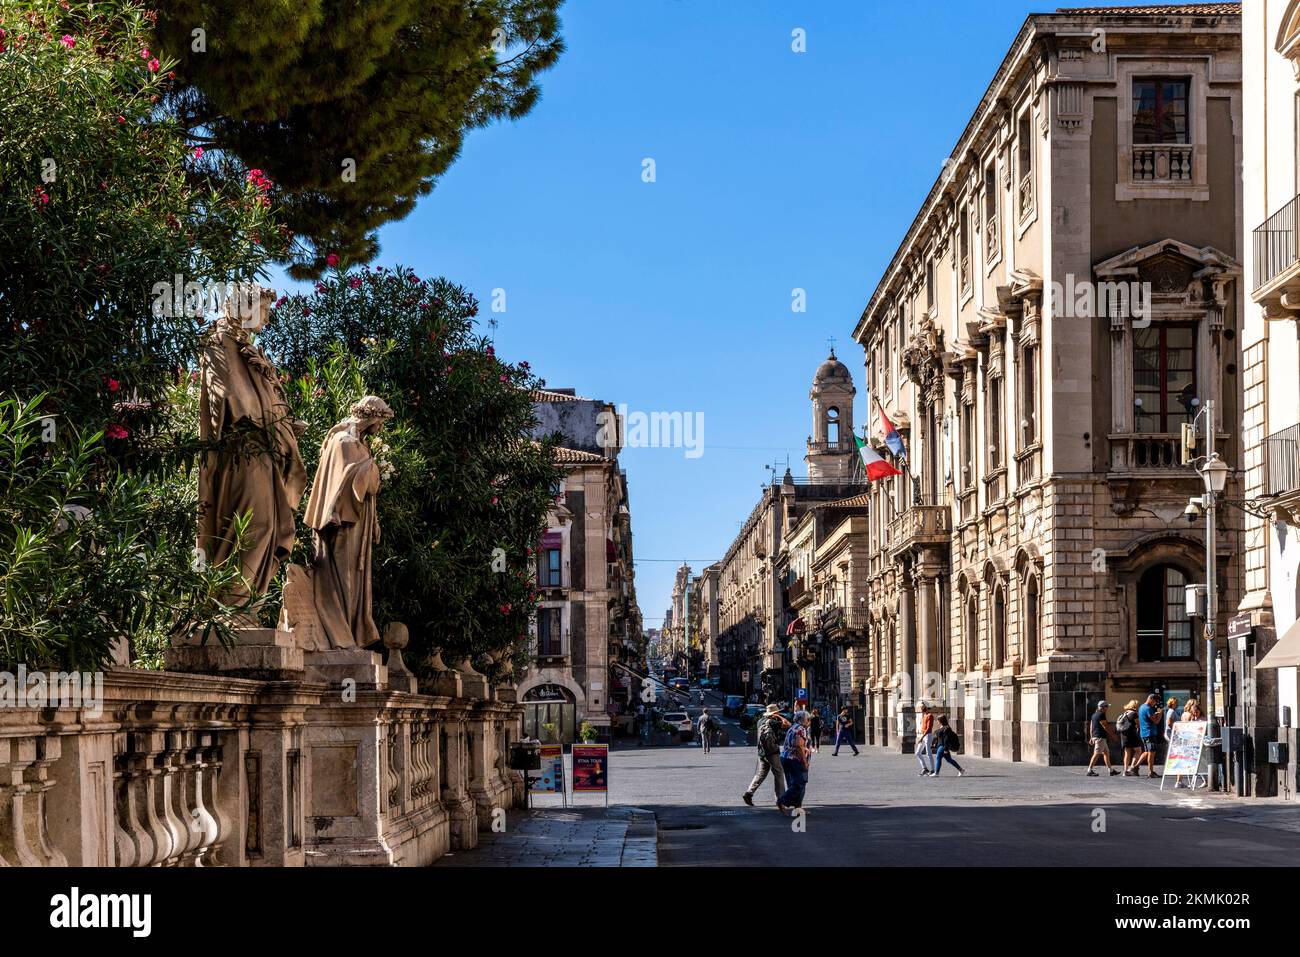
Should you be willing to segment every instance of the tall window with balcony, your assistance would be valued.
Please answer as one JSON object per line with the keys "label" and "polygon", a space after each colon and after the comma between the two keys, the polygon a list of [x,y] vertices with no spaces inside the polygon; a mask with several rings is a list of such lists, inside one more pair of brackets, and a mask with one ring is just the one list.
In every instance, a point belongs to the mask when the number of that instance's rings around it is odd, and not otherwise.
{"label": "tall window with balcony", "polygon": [[975,405],[969,402],[962,405],[959,438],[961,446],[962,465],[958,484],[961,503],[961,516],[963,520],[974,517],[975,505],[974,489],[977,478],[976,432]]}
{"label": "tall window with balcony", "polygon": [[1017,204],[1019,217],[1022,221],[1030,216],[1034,210],[1033,158],[1034,148],[1030,109],[1026,108],[1020,115],[1017,125]]}
{"label": "tall window with balcony", "polygon": [[1032,452],[1038,442],[1037,413],[1038,363],[1038,349],[1034,344],[1024,344],[1020,350],[1018,403],[1017,414],[1018,481],[1032,480],[1037,477],[1036,457]]}
{"label": "tall window with balcony", "polygon": [[998,201],[996,175],[996,161],[989,163],[985,169],[984,178],[984,218],[986,262],[992,263],[997,257],[1000,247],[1000,240],[998,218]]}
{"label": "tall window with balcony", "polygon": [[925,273],[925,291],[927,312],[932,311],[935,307],[935,272],[933,260],[928,260],[926,264]]}
{"label": "tall window with balcony", "polygon": [[969,292],[971,288],[970,263],[969,249],[970,245],[970,214],[966,205],[962,204],[959,213],[959,285],[963,295]]}
{"label": "tall window with balcony", "polygon": [[1194,657],[1192,626],[1186,610],[1185,587],[1189,582],[1189,576],[1180,568],[1170,565],[1157,565],[1146,571],[1138,581],[1136,598],[1137,614],[1137,649],[1139,661],[1188,660]]}
{"label": "tall window with balcony", "polygon": [[1140,77],[1133,81],[1132,105],[1133,179],[1139,181],[1190,181],[1192,177],[1192,148],[1189,137],[1189,103],[1190,81],[1185,77]]}
{"label": "tall window with balcony", "polygon": [[1199,404],[1196,394],[1196,328],[1194,324],[1166,323],[1133,330],[1134,392],[1134,428],[1139,433],[1176,433],[1183,422],[1190,422]]}
{"label": "tall window with balcony", "polygon": [[562,550],[558,547],[546,547],[541,552],[539,559],[539,582],[543,588],[557,588],[562,587]]}
{"label": "tall window with balcony", "polygon": [[1004,379],[999,375],[988,377],[986,384],[986,412],[985,433],[987,440],[986,458],[987,468],[988,499],[990,503],[1000,501],[1003,497],[1004,485],[1002,481],[1004,464],[1002,435],[1002,430]]}
{"label": "tall window with balcony", "polygon": [[537,653],[539,657],[557,657],[563,654],[562,640],[561,611],[560,607],[543,607],[538,610],[538,644]]}

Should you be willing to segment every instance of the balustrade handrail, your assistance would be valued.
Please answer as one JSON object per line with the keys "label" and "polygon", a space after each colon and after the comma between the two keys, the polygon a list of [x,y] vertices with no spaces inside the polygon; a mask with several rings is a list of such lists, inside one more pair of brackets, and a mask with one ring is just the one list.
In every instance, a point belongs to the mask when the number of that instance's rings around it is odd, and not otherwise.
{"label": "balustrade handrail", "polygon": [[1300,197],[1295,197],[1253,230],[1254,289],[1258,290],[1269,283],[1280,274],[1300,261],[1300,234],[1298,230],[1297,203]]}
{"label": "balustrade handrail", "polygon": [[1300,424],[1296,424],[1269,435],[1265,441],[1265,454],[1267,481],[1266,494],[1271,496],[1284,495],[1300,491]]}

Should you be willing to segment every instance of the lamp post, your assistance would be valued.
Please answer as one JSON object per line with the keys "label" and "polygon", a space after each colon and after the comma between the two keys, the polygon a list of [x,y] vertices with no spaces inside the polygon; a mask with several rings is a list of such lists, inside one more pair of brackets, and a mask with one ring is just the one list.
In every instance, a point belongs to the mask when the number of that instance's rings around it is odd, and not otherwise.
{"label": "lamp post", "polygon": [[[1218,741],[1221,733],[1218,723],[1214,695],[1215,633],[1217,621],[1216,498],[1223,493],[1230,468],[1219,458],[1215,448],[1214,407],[1213,401],[1206,401],[1205,410],[1208,457],[1198,470],[1204,483],[1203,505],[1206,518],[1206,610],[1204,632],[1206,643],[1206,711],[1208,718],[1208,738]],[[1217,759],[1211,762],[1211,788],[1216,787]]]}

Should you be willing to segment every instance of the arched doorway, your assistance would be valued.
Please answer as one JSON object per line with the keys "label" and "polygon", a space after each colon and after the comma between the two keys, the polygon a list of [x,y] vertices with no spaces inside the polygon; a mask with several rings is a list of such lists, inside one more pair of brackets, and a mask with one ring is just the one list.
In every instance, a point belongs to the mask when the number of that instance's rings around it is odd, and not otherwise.
{"label": "arched doorway", "polygon": [[523,695],[524,713],[524,735],[546,743],[571,743],[577,739],[575,696],[565,687],[554,683],[537,685],[527,690]]}

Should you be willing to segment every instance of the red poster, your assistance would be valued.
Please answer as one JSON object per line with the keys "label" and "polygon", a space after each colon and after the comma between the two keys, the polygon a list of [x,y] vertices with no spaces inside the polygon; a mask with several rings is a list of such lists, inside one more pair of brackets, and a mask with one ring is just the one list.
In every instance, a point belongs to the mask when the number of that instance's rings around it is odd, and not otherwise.
{"label": "red poster", "polygon": [[609,755],[608,744],[573,744],[572,749],[572,791],[577,792],[608,792],[608,771]]}

